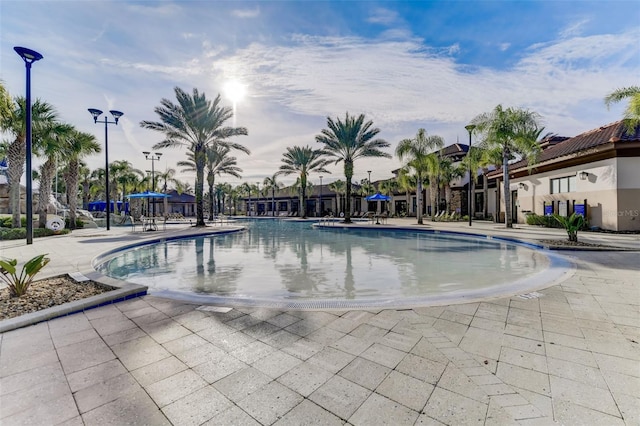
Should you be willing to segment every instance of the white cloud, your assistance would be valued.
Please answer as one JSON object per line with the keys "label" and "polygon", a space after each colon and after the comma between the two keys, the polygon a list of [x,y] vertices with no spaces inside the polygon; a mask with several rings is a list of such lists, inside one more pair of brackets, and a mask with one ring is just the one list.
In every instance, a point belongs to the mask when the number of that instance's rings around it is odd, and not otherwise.
{"label": "white cloud", "polygon": [[376,8],[371,11],[371,13],[367,19],[367,22],[384,25],[391,25],[398,22],[399,16],[397,12],[389,9],[383,8]]}
{"label": "white cloud", "polygon": [[511,45],[511,43],[501,43],[499,46],[500,51],[504,51],[503,52],[509,49]]}
{"label": "white cloud", "polygon": [[588,19],[583,19],[573,23],[568,26],[562,30],[559,34],[560,38],[564,39],[577,36],[582,35],[582,31],[585,25],[591,21]]}
{"label": "white cloud", "polygon": [[232,15],[238,18],[255,18],[259,16],[260,14],[260,9],[261,8],[257,7],[253,9],[235,9],[231,11]]}

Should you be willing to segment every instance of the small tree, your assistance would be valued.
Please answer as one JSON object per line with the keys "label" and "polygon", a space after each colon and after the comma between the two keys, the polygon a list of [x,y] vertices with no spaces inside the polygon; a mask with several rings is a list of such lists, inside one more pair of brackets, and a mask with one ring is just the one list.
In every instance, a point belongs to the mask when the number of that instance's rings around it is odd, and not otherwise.
{"label": "small tree", "polygon": [[584,226],[585,222],[584,216],[573,213],[568,217],[561,216],[555,213],[553,216],[560,224],[566,231],[568,235],[568,240],[572,242],[578,242],[577,233]]}
{"label": "small tree", "polygon": [[45,266],[49,263],[50,259],[45,257],[47,255],[45,254],[34,257],[23,265],[21,273],[17,275],[17,260],[4,258],[0,260],[0,277],[8,286],[11,297],[19,297],[25,294],[37,273]]}

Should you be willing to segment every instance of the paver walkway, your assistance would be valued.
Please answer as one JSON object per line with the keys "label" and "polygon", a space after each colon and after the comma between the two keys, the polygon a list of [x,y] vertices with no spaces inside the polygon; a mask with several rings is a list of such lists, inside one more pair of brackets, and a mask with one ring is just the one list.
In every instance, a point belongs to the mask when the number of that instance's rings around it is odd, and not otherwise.
{"label": "paver walkway", "polygon": [[[377,425],[547,424],[639,425],[640,421],[640,261],[638,252],[568,252],[576,264],[575,275],[560,284],[541,291],[534,298],[512,297],[465,304],[397,310],[311,311],[286,311],[245,307],[224,312],[199,311],[198,306],[146,296],[0,334],[0,424],[5,425],[119,425],[138,424],[161,425],[283,425],[324,424]],[[63,240],[65,253],[86,253],[67,264],[86,266],[88,258],[118,242],[104,242],[88,252],[81,238]],[[53,242],[35,239],[34,246],[2,247],[3,255],[41,249]],[[552,230],[540,237],[538,229],[519,230],[524,238],[562,236]],[[632,247],[638,244],[638,236],[605,236]],[[495,226],[485,225],[485,232],[501,232]]]}

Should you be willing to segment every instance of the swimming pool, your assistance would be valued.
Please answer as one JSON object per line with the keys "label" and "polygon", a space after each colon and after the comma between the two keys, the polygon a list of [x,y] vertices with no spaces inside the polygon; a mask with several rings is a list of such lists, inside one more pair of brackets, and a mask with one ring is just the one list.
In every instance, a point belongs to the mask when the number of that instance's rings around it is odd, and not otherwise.
{"label": "swimming pool", "polygon": [[527,245],[501,240],[454,234],[401,230],[344,228],[340,226],[313,228],[309,222],[282,220],[249,220],[241,223],[248,228],[243,232],[193,237],[139,246],[110,254],[98,260],[97,269],[108,276],[147,286],[152,294],[203,303],[229,302],[253,305],[310,308],[373,306],[398,306],[447,303],[529,291],[561,278],[568,266],[561,258]]}

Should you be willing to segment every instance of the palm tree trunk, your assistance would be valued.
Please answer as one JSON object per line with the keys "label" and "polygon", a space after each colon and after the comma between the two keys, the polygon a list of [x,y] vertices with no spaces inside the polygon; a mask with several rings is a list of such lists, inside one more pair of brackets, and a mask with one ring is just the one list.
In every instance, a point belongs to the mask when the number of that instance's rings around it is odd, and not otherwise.
{"label": "palm tree trunk", "polygon": [[345,218],[344,223],[351,223],[351,195],[352,191],[351,182],[353,175],[353,163],[350,161],[345,161],[344,165],[344,169],[346,181],[346,195]]}
{"label": "palm tree trunk", "polygon": [[438,208],[437,201],[437,183],[436,179],[432,178],[431,178],[429,183],[430,187],[430,196],[431,212],[431,216],[432,220],[433,220],[438,212],[437,213]]}
{"label": "palm tree trunk", "polygon": [[420,176],[418,176],[417,189],[417,223],[421,225],[423,224],[423,220],[422,209],[423,211],[422,202],[423,204],[422,198],[423,200],[422,192],[423,188],[422,187],[422,180]]}
{"label": "palm tree trunk", "polygon": [[509,181],[508,166],[508,151],[505,149],[503,152],[503,188],[505,208],[505,223],[507,228],[511,228],[513,227],[511,215],[511,202]]}
{"label": "palm tree trunk", "polygon": [[196,165],[196,180],[195,185],[196,207],[196,227],[205,227],[203,201],[204,181],[205,157],[204,151],[195,153],[194,158]]}
{"label": "palm tree trunk", "polygon": [[210,178],[208,179],[209,189],[209,220],[213,221],[214,215],[214,194],[215,176],[214,178]]}
{"label": "palm tree trunk", "polygon": [[38,210],[39,218],[39,228],[46,228],[49,201],[53,176],[55,169],[55,163],[52,158],[49,158],[41,167]]}
{"label": "palm tree trunk", "polygon": [[69,202],[68,201],[69,209],[69,228],[72,230],[76,228],[76,212],[77,206],[78,170],[78,161],[75,159],[71,159],[68,164],[68,171],[66,183]]}
{"label": "palm tree trunk", "polygon": [[[12,215],[12,228],[21,228],[20,191],[20,180],[24,170],[24,163],[26,156],[26,147],[24,139],[24,136],[18,136],[13,143],[10,144],[7,151],[8,163],[9,161],[7,173],[9,182],[9,190],[10,208]],[[31,178],[30,176],[26,178]]]}

